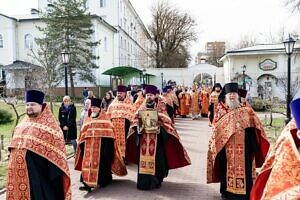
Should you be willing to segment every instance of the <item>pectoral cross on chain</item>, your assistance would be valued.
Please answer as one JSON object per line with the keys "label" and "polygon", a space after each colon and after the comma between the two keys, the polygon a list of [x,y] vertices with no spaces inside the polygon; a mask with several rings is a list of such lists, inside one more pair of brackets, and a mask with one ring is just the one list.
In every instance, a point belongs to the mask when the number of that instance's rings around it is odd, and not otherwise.
{"label": "pectoral cross on chain", "polygon": [[20,149],[20,147],[22,144],[22,142],[20,140],[18,143],[18,149]]}

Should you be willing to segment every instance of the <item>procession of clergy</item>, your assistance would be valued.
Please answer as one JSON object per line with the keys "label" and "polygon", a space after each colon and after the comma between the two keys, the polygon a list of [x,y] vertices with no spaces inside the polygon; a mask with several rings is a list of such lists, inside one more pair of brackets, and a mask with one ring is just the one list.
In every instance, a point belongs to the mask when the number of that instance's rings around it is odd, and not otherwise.
{"label": "procession of clergy", "polygon": [[[282,199],[300,199],[300,130],[300,96],[296,95],[290,106],[294,117],[286,126],[273,149],[269,151],[269,143],[262,124],[249,103],[245,99],[247,91],[239,88],[237,83],[226,83],[222,89],[221,84],[215,84],[213,88],[192,86],[191,88],[183,87],[165,86],[161,92],[153,85],[144,85],[138,88],[130,88],[120,84],[117,88],[116,97],[103,108],[103,99],[93,98],[86,100],[90,105],[83,117],[75,155],[75,169],[81,171],[80,181],[83,185],[78,189],[90,192],[96,189],[108,186],[112,181],[112,175],[123,176],[127,175],[126,163],[137,163],[137,188],[141,190],[149,190],[160,187],[169,170],[186,166],[192,164],[188,154],[183,146],[174,124],[174,117],[180,117],[184,118],[190,116],[194,120],[200,116],[209,118],[208,126],[212,127],[207,156],[207,183],[220,183],[220,193],[222,199],[249,199],[253,200]],[[44,93],[36,90],[30,90],[25,93],[26,107],[26,116],[14,130],[13,138],[9,147],[10,155],[8,169],[6,193],[6,199],[71,199],[71,188],[70,173],[66,158],[65,137],[69,130],[67,124],[62,127],[57,122],[44,100]],[[70,116],[63,113],[62,118]],[[63,108],[68,112],[70,107]],[[260,167],[259,174],[255,169]]]}

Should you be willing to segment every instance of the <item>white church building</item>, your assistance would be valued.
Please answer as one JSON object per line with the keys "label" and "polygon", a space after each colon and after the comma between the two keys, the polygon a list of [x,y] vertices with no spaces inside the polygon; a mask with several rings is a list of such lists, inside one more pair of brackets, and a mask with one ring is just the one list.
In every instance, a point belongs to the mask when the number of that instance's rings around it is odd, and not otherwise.
{"label": "white church building", "polygon": [[[120,66],[130,66],[134,68],[148,68],[150,65],[149,51],[151,43],[149,34],[145,26],[131,4],[129,0],[88,0],[86,6],[93,17],[92,20],[94,32],[93,39],[102,41],[101,43],[95,50],[95,54],[101,58],[96,61],[96,65],[100,67],[94,71],[97,86],[108,86],[110,83],[110,77],[106,75],[102,75],[103,72],[113,67]],[[7,84],[6,88],[25,89],[34,83],[28,77],[32,72],[40,73],[38,67],[39,64],[29,55],[32,49],[34,52],[38,48],[35,42],[35,38],[42,37],[42,33],[37,30],[36,26],[42,26],[38,11],[43,10],[54,1],[49,0],[38,0],[38,9],[32,9],[30,14],[19,16],[7,16],[0,13],[0,68],[1,71],[0,80],[6,79]],[[75,83],[77,87],[94,86],[88,83],[83,83],[77,80]]]}
{"label": "white church building", "polygon": [[[286,96],[287,74],[287,59],[288,57],[285,51],[283,43],[279,44],[264,44],[227,52],[220,60],[223,64],[224,81],[226,82],[237,81],[241,87],[245,79],[246,88],[252,97],[259,97],[263,99],[270,99],[277,98],[284,100]],[[296,42],[294,47],[294,51],[291,57],[291,86],[295,91],[299,85],[300,77],[300,60],[299,56],[300,50],[300,43]]]}

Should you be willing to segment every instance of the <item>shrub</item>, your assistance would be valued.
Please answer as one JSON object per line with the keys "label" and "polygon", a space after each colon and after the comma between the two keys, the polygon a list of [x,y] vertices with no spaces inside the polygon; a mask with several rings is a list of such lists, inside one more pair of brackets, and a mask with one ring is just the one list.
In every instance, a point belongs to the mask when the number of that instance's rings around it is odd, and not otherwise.
{"label": "shrub", "polygon": [[266,111],[268,106],[269,106],[267,102],[267,101],[260,99],[256,99],[254,100],[253,100],[252,104],[252,108],[256,111]]}
{"label": "shrub", "polygon": [[0,124],[6,124],[12,121],[13,121],[13,117],[11,113],[6,110],[0,110]]}

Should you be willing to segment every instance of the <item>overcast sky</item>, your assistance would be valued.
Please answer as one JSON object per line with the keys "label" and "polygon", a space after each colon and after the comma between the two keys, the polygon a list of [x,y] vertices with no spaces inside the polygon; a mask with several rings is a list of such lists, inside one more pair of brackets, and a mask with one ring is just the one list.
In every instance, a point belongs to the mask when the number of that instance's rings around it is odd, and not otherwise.
{"label": "overcast sky", "polygon": [[[235,43],[244,35],[252,35],[258,38],[260,42],[265,41],[266,37],[269,33],[278,33],[280,29],[284,28],[287,33],[298,30],[300,31],[300,17],[298,13],[292,13],[290,8],[284,6],[285,0],[168,0],[171,4],[179,9],[190,13],[194,18],[198,24],[197,29],[199,40],[191,46],[191,48],[193,55],[197,51],[203,50],[206,42],[211,41],[225,41],[231,45]],[[29,13],[31,7],[37,8],[37,4],[38,0],[0,0],[0,13],[9,15],[14,14],[24,14]],[[140,17],[147,26],[151,21],[151,15],[150,11],[151,5],[157,0],[130,0]]]}

